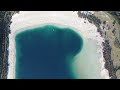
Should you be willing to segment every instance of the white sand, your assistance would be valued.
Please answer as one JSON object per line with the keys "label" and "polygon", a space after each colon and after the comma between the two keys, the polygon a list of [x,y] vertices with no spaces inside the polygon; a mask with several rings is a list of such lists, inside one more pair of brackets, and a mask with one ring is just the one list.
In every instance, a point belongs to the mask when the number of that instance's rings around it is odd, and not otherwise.
{"label": "white sand", "polygon": [[[100,74],[102,78],[110,78],[108,72],[109,71],[104,68],[104,60],[102,50],[103,47],[101,46],[104,41],[103,39],[97,31],[97,30],[96,26],[88,22],[88,21],[78,17],[77,12],[67,11],[36,11],[22,11],[18,14],[15,14],[12,18],[12,23],[10,27],[11,31],[11,34],[9,36],[9,64],[8,77],[6,78],[10,79],[14,79],[15,77],[15,67],[16,59],[15,40],[15,35],[16,31],[19,32],[21,31],[21,29],[29,28],[34,26],[38,26],[42,24],[54,23],[59,24],[64,26],[68,26],[75,29],[84,39],[85,40],[95,40],[97,41],[96,48],[97,46],[97,50],[96,54],[97,52],[99,56],[98,59],[100,64],[101,62],[101,72]],[[86,23],[83,22],[86,21]]]}

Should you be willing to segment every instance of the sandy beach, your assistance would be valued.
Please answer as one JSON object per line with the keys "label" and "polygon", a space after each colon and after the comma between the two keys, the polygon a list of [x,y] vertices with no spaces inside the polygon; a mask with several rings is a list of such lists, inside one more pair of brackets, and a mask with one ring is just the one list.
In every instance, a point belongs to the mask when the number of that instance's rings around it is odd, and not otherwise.
{"label": "sandy beach", "polygon": [[[83,39],[86,43],[87,39],[89,41],[95,41],[96,44],[93,47],[95,46],[97,50],[97,52],[94,52],[98,55],[98,59],[100,64],[100,76],[104,79],[108,79],[110,78],[108,72],[104,67],[105,62],[103,57],[103,53],[102,48],[103,50],[102,42],[104,42],[104,40],[97,31],[97,27],[93,24],[89,23],[88,20],[83,19],[78,17],[77,12],[67,11],[21,11],[20,13],[16,14],[12,17],[12,22],[10,27],[11,33],[9,36],[9,46],[8,51],[9,49],[9,55],[8,59],[9,67],[8,74],[7,78],[10,79],[14,79],[15,77],[15,70],[16,58],[15,41],[15,35],[23,30],[28,28],[35,27],[46,24],[52,24],[61,25],[63,28],[68,27],[72,28],[83,37]],[[84,23],[85,22],[87,23]]]}

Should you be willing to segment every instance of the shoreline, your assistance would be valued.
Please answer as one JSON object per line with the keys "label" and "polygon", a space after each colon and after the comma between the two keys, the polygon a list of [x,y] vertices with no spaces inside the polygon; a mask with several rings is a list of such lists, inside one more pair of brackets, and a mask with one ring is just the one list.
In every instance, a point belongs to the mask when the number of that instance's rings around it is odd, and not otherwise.
{"label": "shoreline", "polygon": [[[93,40],[97,40],[97,44],[99,49],[97,53],[100,53],[99,60],[99,61],[101,64],[101,77],[106,78],[106,79],[109,78],[108,72],[105,68],[104,66],[105,62],[103,58],[103,51],[102,51],[103,49],[102,42],[104,42],[103,38],[100,35],[97,31],[97,27],[93,24],[89,23],[89,21],[87,20],[81,19],[83,18],[78,17],[77,12],[70,12],[72,11],[66,12],[63,11],[59,12],[61,11],[56,12],[58,11],[50,12],[36,12],[32,13],[25,11],[27,12],[22,11],[24,12],[20,12],[19,14],[15,14],[12,18],[12,23],[10,27],[11,31],[11,34],[9,36],[9,57],[8,61],[10,65],[9,64],[8,77],[6,78],[10,79],[14,79],[15,77],[15,65],[16,61],[15,54],[16,53],[15,48],[15,38],[14,40],[16,33],[16,31],[20,31],[22,29],[28,28],[30,25],[31,27],[33,26],[50,23],[55,23],[65,26],[74,28],[79,31],[75,31],[85,38],[89,40],[91,39]],[[27,17],[27,14],[29,14],[29,17]],[[28,20],[32,20],[30,21],[28,23]],[[26,18],[25,16],[26,13]],[[17,18],[18,17],[20,18]],[[84,23],[85,22],[87,23]]]}
{"label": "shoreline", "polygon": [[8,56],[9,50],[8,52],[9,40],[8,36],[10,33],[10,28],[9,28],[11,23],[11,19],[14,14],[18,12],[15,11],[0,11],[0,27],[1,25],[0,30],[0,79],[6,79],[7,78],[8,68],[9,64],[8,63]]}
{"label": "shoreline", "polygon": [[[97,28],[97,30],[100,34],[101,36],[104,40],[104,42],[102,42],[103,50],[102,48],[103,52],[103,58],[105,63],[104,66],[108,71],[110,79],[117,79],[116,72],[114,71],[114,67],[111,55],[112,48],[111,50],[112,47],[110,45],[109,40],[107,40],[105,36],[106,36],[106,32],[104,31],[102,27],[104,27],[105,27],[103,23],[103,26],[102,25],[102,23],[106,20],[102,21],[100,18],[100,16],[96,17],[98,16],[92,15],[87,15],[87,17],[84,13],[78,12],[79,17],[85,18],[88,19],[89,22],[94,24]],[[104,13],[103,11],[102,13]]]}

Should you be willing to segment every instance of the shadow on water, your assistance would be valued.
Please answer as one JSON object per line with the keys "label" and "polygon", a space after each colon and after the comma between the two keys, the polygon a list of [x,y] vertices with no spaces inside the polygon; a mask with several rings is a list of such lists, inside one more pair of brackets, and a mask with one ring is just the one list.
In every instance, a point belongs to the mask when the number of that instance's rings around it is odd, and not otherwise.
{"label": "shadow on water", "polygon": [[[16,66],[17,64],[16,71],[16,78],[20,78],[39,79],[72,79],[73,77],[71,71],[70,71],[67,58],[69,57],[71,58],[78,54],[82,48],[83,42],[82,38],[75,32],[69,28],[59,28],[55,26],[49,25],[45,25],[47,26],[37,28],[30,30],[22,32],[16,35],[16,48],[17,50],[16,55],[17,61]],[[73,59],[68,59],[71,60]],[[70,60],[69,62],[71,62]]]}

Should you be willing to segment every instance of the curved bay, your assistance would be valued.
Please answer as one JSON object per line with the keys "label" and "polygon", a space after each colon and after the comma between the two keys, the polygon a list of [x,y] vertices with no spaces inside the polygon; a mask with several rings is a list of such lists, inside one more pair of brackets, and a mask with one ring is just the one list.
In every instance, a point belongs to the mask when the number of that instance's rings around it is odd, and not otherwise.
{"label": "curved bay", "polygon": [[81,50],[83,45],[83,41],[80,35],[79,35],[73,30],[69,28],[60,28],[56,26],[52,25],[46,25],[44,26],[43,26],[35,28],[28,30],[22,32],[17,34],[15,38],[16,44],[16,78],[30,78],[37,79],[35,78],[44,79],[70,79],[74,78],[69,64],[73,61],[73,57],[77,55]]}

